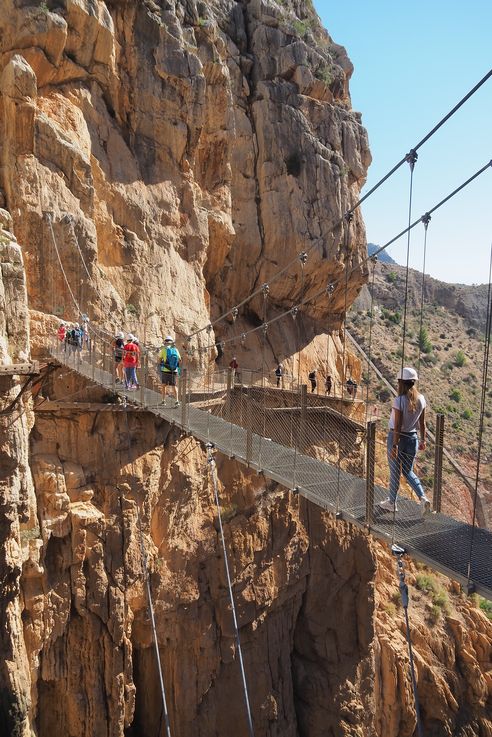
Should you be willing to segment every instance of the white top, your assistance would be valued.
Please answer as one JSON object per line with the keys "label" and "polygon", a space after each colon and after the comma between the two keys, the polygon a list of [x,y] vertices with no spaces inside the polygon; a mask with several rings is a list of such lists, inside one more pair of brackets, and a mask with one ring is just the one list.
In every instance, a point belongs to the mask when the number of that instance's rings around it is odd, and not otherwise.
{"label": "white top", "polygon": [[426,406],[426,401],[423,395],[419,394],[417,400],[415,411],[411,412],[408,405],[408,400],[406,395],[400,395],[395,398],[392,407],[389,423],[389,430],[395,430],[395,414],[394,410],[398,408],[402,413],[401,433],[409,433],[416,432],[421,414]]}

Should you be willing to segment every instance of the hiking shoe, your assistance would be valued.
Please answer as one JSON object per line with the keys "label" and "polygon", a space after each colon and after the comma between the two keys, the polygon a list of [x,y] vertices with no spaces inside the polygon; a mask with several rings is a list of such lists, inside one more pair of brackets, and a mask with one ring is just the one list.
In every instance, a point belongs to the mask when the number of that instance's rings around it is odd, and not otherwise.
{"label": "hiking shoe", "polygon": [[422,515],[425,515],[430,514],[431,510],[431,502],[425,495],[421,497],[419,502],[422,510]]}
{"label": "hiking shoe", "polygon": [[391,502],[391,501],[388,497],[387,499],[378,503],[378,506],[383,509],[389,511],[394,512],[398,511],[398,509],[396,503]]}

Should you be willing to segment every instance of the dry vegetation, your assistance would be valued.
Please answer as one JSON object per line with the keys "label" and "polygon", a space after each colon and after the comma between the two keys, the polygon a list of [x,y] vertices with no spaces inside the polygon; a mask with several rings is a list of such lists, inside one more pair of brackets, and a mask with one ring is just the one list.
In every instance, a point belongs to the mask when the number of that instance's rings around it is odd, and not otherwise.
{"label": "dry vegetation", "polygon": [[[411,271],[407,311],[404,365],[412,365],[419,369],[421,389],[428,401],[428,424],[433,429],[437,411],[445,414],[445,445],[473,482],[476,475],[486,316],[483,287],[457,287],[426,279],[426,297],[422,312],[420,306],[421,273]],[[373,361],[383,374],[393,385],[402,360],[403,306],[405,273],[403,268],[395,265],[377,264],[375,277],[371,342],[368,337],[371,325],[371,298],[368,290],[355,302],[348,319],[348,328],[367,352],[370,348]],[[480,489],[492,516],[492,388],[489,381],[486,399],[480,480]],[[467,518],[471,509],[469,496],[446,460],[445,473],[449,486],[447,504]],[[374,374],[366,370],[364,379],[369,382],[369,396],[381,406],[382,430],[386,427],[392,401],[388,389]],[[426,454],[419,454],[417,469],[427,489],[432,489],[434,447],[430,446]],[[381,446],[378,455],[378,474],[381,480],[385,480],[386,470],[384,450]]]}

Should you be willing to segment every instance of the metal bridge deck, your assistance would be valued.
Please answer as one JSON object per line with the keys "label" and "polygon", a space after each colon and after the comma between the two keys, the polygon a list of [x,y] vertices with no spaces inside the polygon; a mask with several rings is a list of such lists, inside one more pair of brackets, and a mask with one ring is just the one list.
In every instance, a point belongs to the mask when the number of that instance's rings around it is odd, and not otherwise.
{"label": "metal bridge deck", "polygon": [[[245,428],[189,404],[186,408],[161,406],[161,394],[150,389],[128,392],[122,388],[114,385],[112,375],[78,357],[73,360],[57,352],[53,354],[57,360],[100,385],[127,397],[128,401],[142,407],[184,429],[201,441],[211,442],[223,453],[240,461],[289,489],[297,488],[298,492],[313,503],[367,530],[365,500],[366,481],[324,461],[305,455],[253,432],[249,453],[247,449],[247,432]],[[396,516],[378,509],[377,502],[388,496],[388,490],[376,485],[375,494],[374,521],[370,528],[371,534],[384,541],[401,545],[409,555],[465,585],[471,582],[475,591],[492,600],[492,533],[459,521],[442,514],[432,514],[422,517],[420,506],[415,501],[399,496]]]}

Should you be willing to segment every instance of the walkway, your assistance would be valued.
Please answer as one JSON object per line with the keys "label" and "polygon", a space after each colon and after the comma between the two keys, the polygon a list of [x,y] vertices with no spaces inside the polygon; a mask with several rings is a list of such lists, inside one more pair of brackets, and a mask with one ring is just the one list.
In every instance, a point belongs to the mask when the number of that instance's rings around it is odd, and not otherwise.
{"label": "walkway", "polygon": [[[267,421],[258,415],[246,417],[243,406],[225,400],[222,407],[226,419],[213,413],[215,408],[201,409],[193,404],[194,397],[203,405],[203,395],[192,394],[178,407],[161,406],[161,395],[150,387],[128,392],[114,383],[112,374],[78,355],[69,356],[55,348],[51,353],[56,360],[98,384],[127,397],[128,401],[161,417],[190,433],[199,440],[213,443],[223,454],[234,458],[289,489],[294,489],[311,502],[364,529],[385,542],[401,545],[411,557],[424,563],[466,586],[469,579],[478,593],[492,600],[492,533],[459,521],[442,514],[433,514],[422,517],[419,504],[402,496],[398,501],[399,512],[394,516],[379,509],[376,503],[387,496],[387,490],[375,485],[374,493],[373,521],[367,526],[366,491],[366,480],[340,467],[340,464],[317,459],[277,441],[278,437],[269,430],[267,438],[252,429],[263,430]],[[299,413],[299,407],[293,407],[280,432],[282,439],[296,440],[300,435],[299,420],[294,418],[294,412]],[[342,421],[353,440],[362,426],[343,417]],[[323,421],[318,407],[315,412],[318,423]],[[266,408],[263,417],[271,413],[271,408]],[[344,433],[339,430],[338,441]]]}

